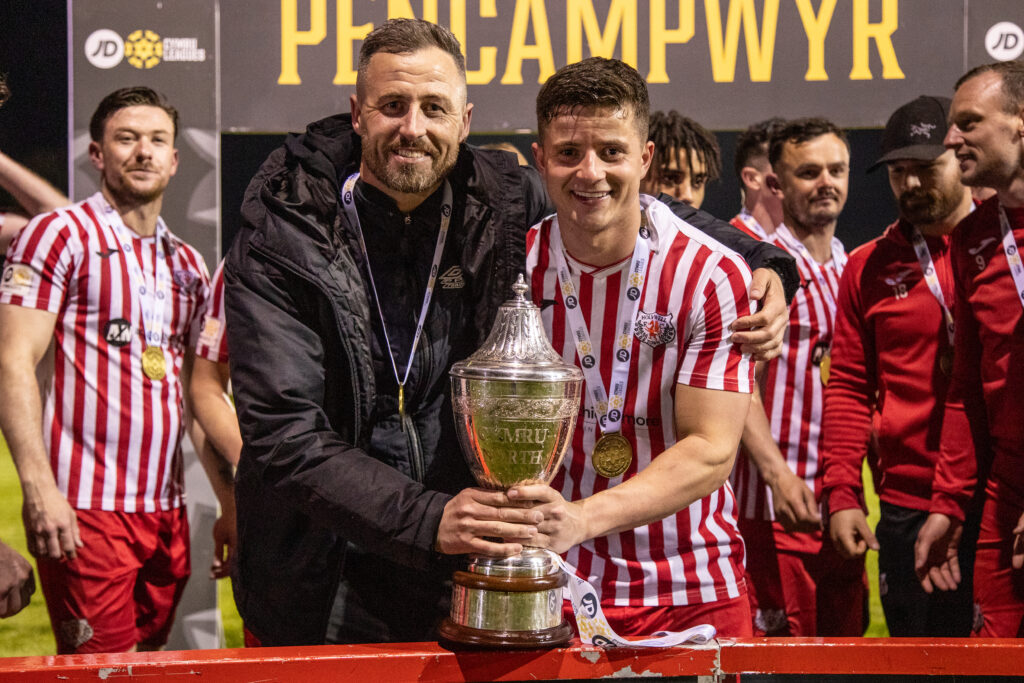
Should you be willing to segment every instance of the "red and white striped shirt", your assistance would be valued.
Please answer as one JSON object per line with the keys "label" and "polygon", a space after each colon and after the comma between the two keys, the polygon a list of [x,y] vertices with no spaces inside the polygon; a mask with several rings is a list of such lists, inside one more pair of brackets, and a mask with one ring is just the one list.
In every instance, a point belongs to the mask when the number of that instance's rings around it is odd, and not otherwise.
{"label": "red and white striped shirt", "polygon": [[208,301],[196,347],[196,355],[216,363],[227,363],[229,359],[226,334],[226,318],[224,304],[224,285],[223,276],[224,260],[222,259],[212,276]]}
{"label": "red and white striped shirt", "polygon": [[[633,335],[628,385],[620,428],[633,447],[634,459],[623,476],[607,479],[595,473],[590,457],[598,432],[593,400],[586,390],[570,448],[552,485],[568,500],[580,500],[629,479],[676,442],[673,399],[677,383],[709,389],[750,392],[753,385],[753,362],[729,341],[728,324],[752,310],[747,294],[751,272],[741,258],[677,217],[663,204],[644,196],[652,250],[637,320],[658,323],[656,336],[646,331]],[[590,540],[569,550],[566,558],[600,591],[602,604],[627,606],[688,605],[744,596],[743,544],[735,523],[733,492],[727,485],[660,522]],[[593,271],[569,258],[570,268],[601,376],[606,383],[611,376],[617,312],[630,261]],[[527,233],[527,269],[535,302],[541,306],[545,330],[565,362],[579,364],[550,247],[551,218]]]}
{"label": "red and white striped shirt", "polygon": [[755,238],[763,241],[768,239],[768,233],[745,207],[742,207],[740,213],[730,220],[730,224],[747,234]]}
{"label": "red and white striped shirt", "polygon": [[[817,263],[801,242],[782,223],[768,240],[790,253],[795,259],[802,282],[790,306],[790,321],[784,337],[781,355],[768,364],[763,380],[762,397],[772,434],[789,466],[817,495],[820,491],[818,454],[821,441],[820,428],[823,410],[822,360],[827,368],[835,317],[839,283],[847,258],[841,241],[832,238],[832,258],[824,264]],[[732,482],[737,496],[741,519],[774,520],[771,493],[754,464],[741,452],[733,471]]]}
{"label": "red and white striped shirt", "polygon": [[[192,347],[210,284],[201,254],[163,228],[163,238],[134,236],[99,192],[84,201],[35,218],[18,236],[9,249],[0,296],[0,302],[48,311],[57,315],[51,376],[44,385],[44,435],[58,487],[74,508],[132,512],[149,512],[180,507],[183,500],[183,475],[180,449],[184,397],[179,375],[186,350]],[[142,328],[141,283],[133,282],[127,259],[133,259],[149,283],[162,271],[171,279],[158,288],[159,296],[170,292],[169,305],[163,305],[162,344],[168,373],[164,380],[152,380],[142,372],[141,354],[147,345]],[[167,266],[157,268],[157,259],[161,257]]]}

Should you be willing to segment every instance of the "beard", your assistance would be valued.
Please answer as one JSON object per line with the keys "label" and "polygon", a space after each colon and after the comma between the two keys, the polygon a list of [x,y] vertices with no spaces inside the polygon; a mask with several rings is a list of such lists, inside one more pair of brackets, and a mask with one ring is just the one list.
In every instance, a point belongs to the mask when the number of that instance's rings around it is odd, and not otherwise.
{"label": "beard", "polygon": [[926,190],[918,188],[904,192],[899,198],[899,216],[913,225],[935,223],[950,215],[959,205],[963,196],[952,188],[936,188]]}
{"label": "beard", "polygon": [[[411,144],[394,143],[381,146],[373,146],[364,136],[363,141],[362,160],[373,175],[387,187],[397,192],[409,194],[418,194],[433,189],[445,178],[454,166],[458,155],[458,145],[451,146],[445,156],[432,144],[424,140]],[[413,148],[426,154],[432,160],[428,168],[422,168],[420,164],[414,165],[388,163],[393,151],[398,147]]]}

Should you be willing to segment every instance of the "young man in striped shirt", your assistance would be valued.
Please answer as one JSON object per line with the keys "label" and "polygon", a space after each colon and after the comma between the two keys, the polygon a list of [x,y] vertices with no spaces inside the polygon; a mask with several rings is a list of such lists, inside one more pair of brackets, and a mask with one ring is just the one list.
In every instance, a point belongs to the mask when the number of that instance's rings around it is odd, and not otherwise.
{"label": "young man in striped shirt", "polygon": [[790,323],[784,338],[782,355],[767,364],[761,383],[762,402],[755,399],[743,436],[744,454],[738,459],[733,478],[740,510],[740,527],[748,549],[748,576],[752,582],[751,600],[755,634],[804,636],[825,635],[862,636],[866,590],[862,560],[844,560],[823,538],[814,495],[820,492],[819,454],[823,392],[829,376],[830,352],[838,283],[847,259],[841,243],[834,237],[836,223],[847,197],[850,151],[843,131],[825,119],[797,119],[789,122],[771,138],[769,154],[772,170],[767,182],[781,192],[784,221],[770,239],[795,257],[802,281],[790,309]]}
{"label": "young man in striped shirt", "polygon": [[[6,398],[0,409],[0,423],[18,470],[24,497],[24,519],[29,550],[36,556],[59,654],[154,649],[164,645],[179,597],[189,574],[187,521],[183,499],[180,441],[184,430],[184,388],[193,337],[208,293],[208,274],[200,253],[170,233],[160,217],[163,193],[177,166],[177,111],[150,89],[122,88],[103,99],[90,122],[90,159],[101,175],[101,190],[86,200],[34,219],[11,244],[0,290],[0,390]],[[49,374],[40,393],[35,370]]]}
{"label": "young man in striped shirt", "polygon": [[753,363],[730,338],[728,325],[751,310],[747,289],[750,273],[741,258],[676,216],[661,202],[640,193],[640,183],[652,160],[653,144],[647,141],[648,101],[646,85],[635,69],[617,60],[593,58],[562,68],[543,85],[537,102],[539,137],[533,152],[558,214],[533,227],[527,237],[527,264],[534,300],[541,306],[546,332],[566,362],[579,364],[585,375],[584,397],[570,449],[551,487],[530,484],[509,491],[510,498],[535,501],[546,518],[537,527],[551,545],[596,586],[605,615],[617,633],[635,635],[710,623],[725,637],[750,634],[750,619],[743,574],[743,546],[734,519],[734,499],[727,481],[740,436],[741,423],[734,418],[748,411],[753,378]]}

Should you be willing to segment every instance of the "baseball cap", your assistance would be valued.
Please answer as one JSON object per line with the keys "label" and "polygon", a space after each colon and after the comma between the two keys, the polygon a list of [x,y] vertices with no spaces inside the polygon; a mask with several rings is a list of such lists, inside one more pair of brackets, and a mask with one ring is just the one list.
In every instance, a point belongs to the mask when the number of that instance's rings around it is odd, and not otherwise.
{"label": "baseball cap", "polygon": [[869,172],[889,161],[909,159],[916,160],[933,160],[944,152],[943,140],[948,130],[947,119],[951,102],[949,98],[923,95],[899,108],[889,118],[883,134],[881,146],[883,155],[868,169]]}

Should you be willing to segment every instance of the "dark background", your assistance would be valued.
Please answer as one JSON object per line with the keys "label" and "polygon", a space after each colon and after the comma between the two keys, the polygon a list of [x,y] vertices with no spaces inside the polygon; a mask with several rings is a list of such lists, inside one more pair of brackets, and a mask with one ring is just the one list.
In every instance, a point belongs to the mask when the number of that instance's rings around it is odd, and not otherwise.
{"label": "dark background", "polygon": [[[0,150],[36,171],[63,190],[67,190],[67,6],[65,0],[33,0],[29,2],[0,2],[0,71],[6,74],[13,97],[0,109]],[[849,197],[836,234],[849,250],[877,235],[895,216],[895,207],[884,171],[865,175],[865,169],[877,158],[881,130],[848,130],[852,149],[852,168]],[[238,228],[238,210],[246,185],[261,162],[283,138],[283,134],[224,134],[221,139],[222,167],[222,247],[226,247]],[[739,185],[732,168],[736,131],[716,131],[722,150],[723,178],[709,185],[703,209],[727,221],[738,212],[740,201]],[[534,138],[527,135],[471,135],[471,143],[509,140],[531,158],[529,147]],[[771,117],[773,111],[753,111],[750,116],[751,122]],[[13,204],[9,196],[0,192],[0,207]],[[676,107],[685,114],[685,102],[681,101]],[[700,122],[713,130],[715,121]],[[107,93],[96,93],[96,103]],[[919,93],[907,93],[908,101]]]}

